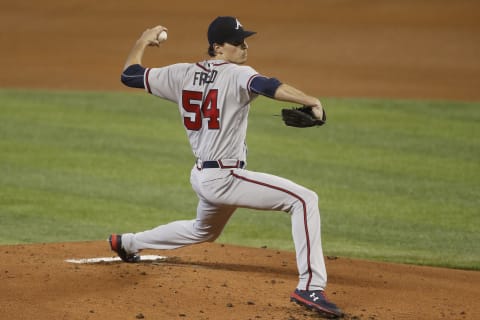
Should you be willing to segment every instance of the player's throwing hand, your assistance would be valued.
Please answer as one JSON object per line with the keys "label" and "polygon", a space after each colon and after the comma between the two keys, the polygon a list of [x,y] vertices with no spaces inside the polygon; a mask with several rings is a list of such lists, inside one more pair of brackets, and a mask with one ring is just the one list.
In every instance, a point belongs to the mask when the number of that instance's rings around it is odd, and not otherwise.
{"label": "player's throwing hand", "polygon": [[158,46],[167,39],[165,38],[167,37],[162,37],[161,34],[168,31],[168,29],[160,25],[157,26],[146,30],[145,30],[141,36],[138,41],[142,41],[146,43],[149,46]]}

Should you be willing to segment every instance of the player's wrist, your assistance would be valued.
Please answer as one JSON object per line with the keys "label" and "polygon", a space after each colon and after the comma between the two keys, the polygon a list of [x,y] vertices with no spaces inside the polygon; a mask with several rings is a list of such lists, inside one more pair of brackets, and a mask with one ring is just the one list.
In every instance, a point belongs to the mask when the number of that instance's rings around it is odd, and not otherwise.
{"label": "player's wrist", "polygon": [[320,120],[323,119],[324,113],[322,106],[319,104],[320,105],[312,106],[312,112],[315,117],[316,118]]}
{"label": "player's wrist", "polygon": [[308,102],[303,105],[309,106],[313,108],[320,108],[321,110],[321,103],[319,99],[314,97],[308,96],[307,98]]}
{"label": "player's wrist", "polygon": [[138,39],[137,38],[136,45],[138,48],[142,48],[145,49],[150,43],[150,41],[149,40],[142,37]]}

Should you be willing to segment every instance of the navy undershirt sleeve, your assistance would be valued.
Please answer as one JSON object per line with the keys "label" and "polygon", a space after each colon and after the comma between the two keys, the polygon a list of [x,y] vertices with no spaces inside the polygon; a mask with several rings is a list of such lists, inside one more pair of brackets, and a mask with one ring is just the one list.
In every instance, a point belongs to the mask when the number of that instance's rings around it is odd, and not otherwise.
{"label": "navy undershirt sleeve", "polygon": [[121,76],[121,82],[125,85],[129,87],[136,88],[145,88],[144,83],[144,78],[145,68],[143,67],[139,64],[133,64],[135,65],[131,65],[126,69],[124,70]]}
{"label": "navy undershirt sleeve", "polygon": [[278,87],[282,84],[278,79],[274,78],[269,78],[262,76],[257,76],[251,80],[250,85],[250,89],[251,91],[268,97],[273,98]]}

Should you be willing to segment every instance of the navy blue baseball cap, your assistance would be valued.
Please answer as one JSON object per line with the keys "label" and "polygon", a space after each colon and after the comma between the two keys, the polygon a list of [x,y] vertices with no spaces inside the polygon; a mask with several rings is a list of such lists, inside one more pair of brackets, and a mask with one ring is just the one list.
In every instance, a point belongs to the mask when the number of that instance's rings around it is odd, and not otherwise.
{"label": "navy blue baseball cap", "polygon": [[220,44],[229,43],[234,45],[238,45],[244,42],[244,39],[256,33],[257,32],[252,31],[248,31],[244,30],[242,25],[236,17],[228,16],[219,16],[210,23],[208,30],[208,39],[210,46],[215,43]]}

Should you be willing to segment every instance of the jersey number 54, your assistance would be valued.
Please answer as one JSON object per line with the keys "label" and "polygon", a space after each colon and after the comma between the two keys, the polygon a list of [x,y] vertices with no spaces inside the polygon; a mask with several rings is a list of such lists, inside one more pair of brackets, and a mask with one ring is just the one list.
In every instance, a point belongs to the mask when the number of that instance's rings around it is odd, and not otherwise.
{"label": "jersey number 54", "polygon": [[202,129],[203,119],[208,119],[207,126],[208,124],[208,129],[220,129],[219,120],[219,110],[217,106],[218,89],[212,89],[207,92],[204,98],[203,93],[204,92],[184,90],[182,92],[182,106],[184,110],[192,114],[191,116],[186,116],[183,118],[185,127],[189,130],[197,131]]}

